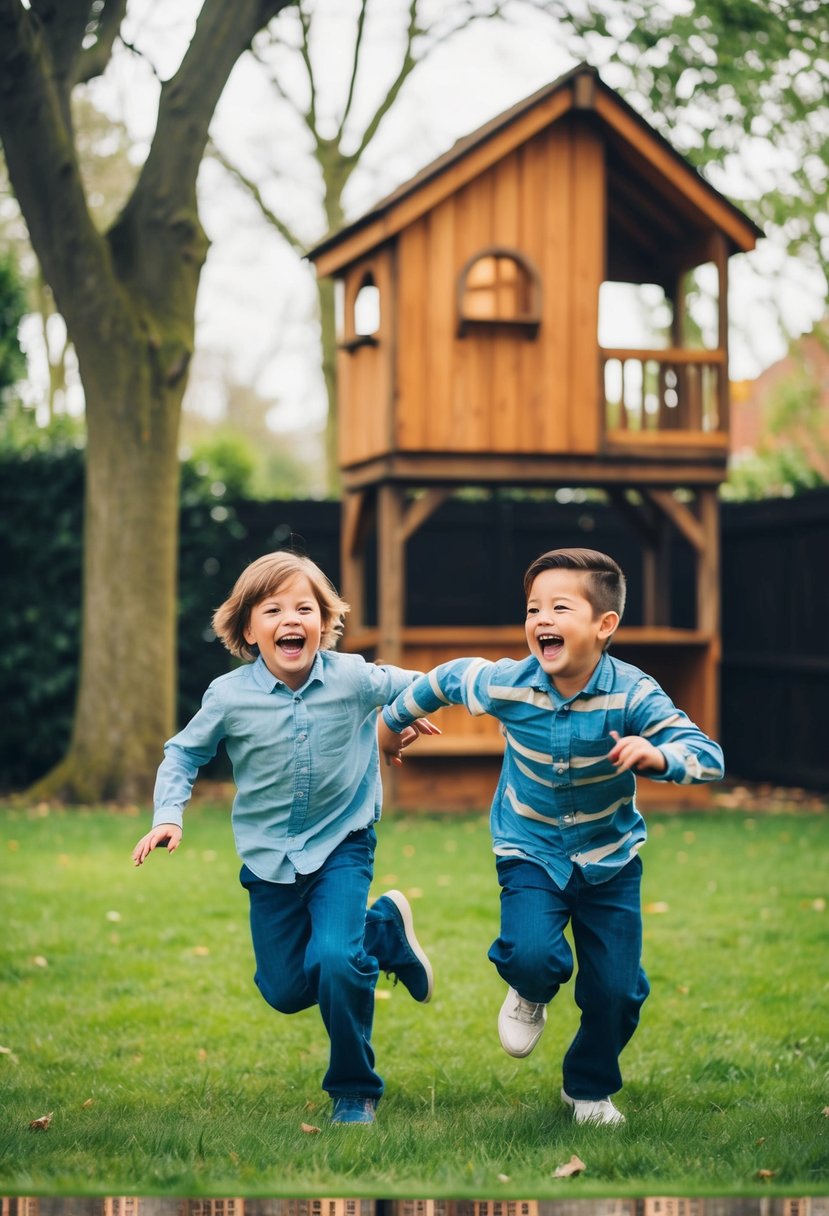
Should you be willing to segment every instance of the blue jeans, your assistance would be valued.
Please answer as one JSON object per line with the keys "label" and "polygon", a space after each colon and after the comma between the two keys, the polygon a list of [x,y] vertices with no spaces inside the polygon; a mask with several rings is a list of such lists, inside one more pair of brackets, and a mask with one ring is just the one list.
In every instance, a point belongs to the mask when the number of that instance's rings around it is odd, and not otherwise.
{"label": "blue jeans", "polygon": [[623,1087],[618,1058],[638,1024],[640,1009],[650,989],[641,964],[642,929],[640,899],[642,864],[636,856],[611,879],[599,884],[588,884],[577,866],[563,891],[540,865],[520,858],[501,858],[496,862],[501,891],[501,932],[488,954],[503,979],[527,1001],[547,1004],[573,975],[573,953],[563,933],[570,921],[578,966],[574,996],[581,1013],[580,1026],[563,1060],[563,1085],[570,1098],[589,1100],[603,1099]]}
{"label": "blue jeans", "polygon": [[374,1053],[370,1042],[374,1009],[374,990],[379,971],[395,970],[400,937],[393,919],[366,909],[377,836],[372,826],[347,836],[314,874],[297,875],[294,884],[277,884],[258,879],[244,864],[239,877],[250,896],[250,922],[256,965],[255,982],[265,1000],[279,1012],[294,1013],[317,1004],[330,1039],[330,1060],[322,1086],[332,1097],[353,1096],[378,1099],[383,1091],[383,1080],[374,1070]]}

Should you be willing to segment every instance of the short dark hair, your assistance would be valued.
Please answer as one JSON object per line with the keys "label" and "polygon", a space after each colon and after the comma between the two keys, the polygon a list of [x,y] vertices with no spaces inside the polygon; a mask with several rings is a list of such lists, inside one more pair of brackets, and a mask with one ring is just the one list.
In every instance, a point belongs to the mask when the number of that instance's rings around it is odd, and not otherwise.
{"label": "short dark hair", "polygon": [[563,548],[546,552],[532,562],[524,575],[524,595],[528,599],[533,582],[541,572],[551,569],[565,569],[584,573],[584,594],[597,616],[609,611],[617,613],[621,621],[626,599],[626,581],[624,573],[614,559],[602,552],[584,548]]}

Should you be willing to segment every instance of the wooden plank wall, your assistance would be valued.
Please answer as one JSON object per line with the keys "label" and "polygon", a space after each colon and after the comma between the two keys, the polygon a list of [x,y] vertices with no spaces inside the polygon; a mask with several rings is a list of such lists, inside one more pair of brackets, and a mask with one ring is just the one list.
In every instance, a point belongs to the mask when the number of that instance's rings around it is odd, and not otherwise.
{"label": "wooden plank wall", "polygon": [[[387,246],[351,268],[344,284],[345,343],[338,352],[337,371],[340,410],[339,441],[339,462],[344,467],[387,453],[391,438],[391,403],[393,396],[392,381],[396,324],[394,301],[393,250]],[[380,327],[376,335],[377,343],[349,347],[348,340],[353,338],[352,323],[355,299],[368,271],[372,276],[380,294]]]}
{"label": "wooden plank wall", "polygon": [[[399,323],[396,361],[395,450],[416,452],[591,453],[598,447],[598,292],[604,264],[604,171],[602,146],[597,136],[576,117],[561,121],[533,138],[404,230],[398,238],[396,290]],[[542,319],[536,338],[502,329],[472,329],[462,339],[456,335],[456,277],[469,257],[492,246],[514,248],[530,258],[542,279]]]}

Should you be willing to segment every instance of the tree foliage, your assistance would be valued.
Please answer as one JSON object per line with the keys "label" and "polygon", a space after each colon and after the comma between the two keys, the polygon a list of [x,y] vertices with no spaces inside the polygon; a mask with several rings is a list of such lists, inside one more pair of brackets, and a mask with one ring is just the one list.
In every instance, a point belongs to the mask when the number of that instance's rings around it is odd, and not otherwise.
{"label": "tree foliage", "polygon": [[26,309],[25,290],[15,263],[7,253],[0,256],[0,409],[5,402],[9,390],[25,375],[26,367],[25,357],[19,343],[18,330]]}
{"label": "tree foliage", "polygon": [[[603,65],[603,75],[642,111],[647,120],[753,217],[789,254],[820,270],[829,284],[829,106],[829,9],[824,0],[674,0],[585,0],[564,18],[576,37],[574,51]],[[724,187],[728,180],[741,182],[737,190]]]}

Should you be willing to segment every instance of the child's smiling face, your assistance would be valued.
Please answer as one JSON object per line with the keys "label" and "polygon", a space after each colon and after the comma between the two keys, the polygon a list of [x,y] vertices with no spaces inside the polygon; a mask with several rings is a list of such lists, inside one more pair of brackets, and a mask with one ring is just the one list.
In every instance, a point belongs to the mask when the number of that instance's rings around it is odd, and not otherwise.
{"label": "child's smiling face", "polygon": [[294,691],[306,681],[320,644],[323,625],[320,606],[309,579],[303,574],[297,574],[254,605],[244,635],[246,643],[259,647],[259,652],[270,672]]}
{"label": "child's smiling face", "polygon": [[597,613],[585,593],[585,581],[587,574],[576,570],[555,568],[542,571],[533,581],[528,598],[525,631],[529,649],[560,692],[567,697],[573,695],[584,687],[597,663],[608,639],[618,626],[619,618],[616,612]]}

